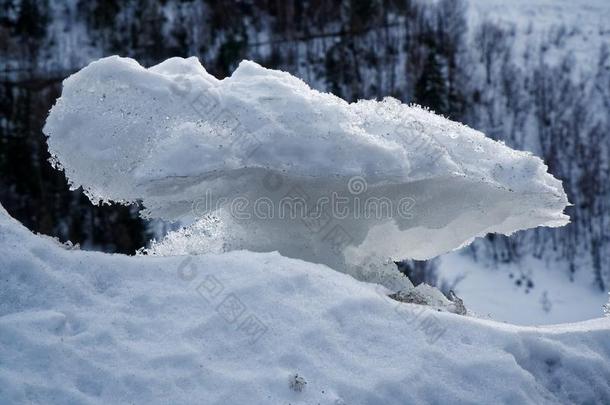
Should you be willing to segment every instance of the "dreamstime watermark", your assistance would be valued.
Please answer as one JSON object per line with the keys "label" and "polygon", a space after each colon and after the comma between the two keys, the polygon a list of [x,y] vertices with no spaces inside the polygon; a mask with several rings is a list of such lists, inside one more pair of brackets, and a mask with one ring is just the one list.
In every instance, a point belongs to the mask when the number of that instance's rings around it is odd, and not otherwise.
{"label": "dreamstime watermark", "polygon": [[259,139],[242,125],[237,115],[228,108],[223,106],[220,99],[216,93],[212,91],[211,86],[198,83],[196,90],[191,80],[184,77],[179,77],[170,83],[170,91],[175,95],[186,101],[201,120],[213,126],[219,138],[228,140],[228,147],[237,148],[243,151],[244,156],[248,157],[255,153],[261,146]]}
{"label": "dreamstime watermark", "polygon": [[432,344],[436,343],[447,331],[447,327],[439,320],[434,309],[426,305],[407,303],[398,301],[390,297],[385,289],[378,288],[377,292],[382,299],[393,306],[395,311],[407,324],[412,326],[413,330],[423,332],[427,343]]}
{"label": "dreamstime watermark", "polygon": [[[270,172],[262,179],[262,189],[267,191],[268,195],[254,199],[243,196],[228,197],[214,196],[210,190],[192,204],[192,212],[197,217],[202,217],[220,209],[226,210],[237,221],[285,220],[300,221],[307,230],[337,255],[342,255],[346,247],[355,241],[349,230],[350,220],[412,219],[416,200],[409,195],[398,199],[375,194],[363,176],[350,177],[343,190],[332,191],[325,195],[313,197],[298,184],[287,184],[283,176]],[[262,145],[259,139],[241,123],[238,115],[222,104],[222,99],[212,86],[198,81],[195,86],[189,78],[179,77],[171,83],[170,88],[175,96],[186,101],[201,121],[206,123],[226,146],[238,149],[246,159],[254,154]],[[177,277],[188,283],[207,305],[211,305],[220,316],[237,331],[246,335],[249,343],[254,344],[268,331],[268,327],[255,315],[235,293],[228,291],[220,280],[213,275],[200,275],[190,255],[180,263],[177,269]],[[423,124],[410,116],[405,115],[400,117],[391,117],[392,121],[398,123],[390,130],[399,136],[409,154],[425,156],[429,160],[435,161],[448,153],[444,145],[436,139],[437,134],[425,129]],[[429,343],[436,343],[447,330],[433,313],[424,306],[405,304],[394,300],[383,293],[383,298],[395,304],[395,311],[417,331],[423,331]],[[392,111],[378,102],[374,112],[381,116]],[[407,160],[405,172],[411,171]]]}
{"label": "dreamstime watermark", "polygon": [[[413,209],[415,205],[415,199],[409,196],[394,200],[384,196],[366,195],[368,185],[363,177],[356,176],[349,179],[347,183],[347,193],[335,191],[312,199],[301,186],[296,185],[291,187],[284,195],[277,197],[264,196],[252,199],[243,196],[214,198],[212,192],[208,190],[203,197],[193,202],[192,211],[197,218],[223,208],[228,209],[231,217],[238,221],[259,220],[301,220],[311,222],[323,223],[332,218],[340,220],[353,219],[374,219],[379,220],[392,218],[409,219],[413,218]],[[263,179],[264,186],[276,191],[280,189],[283,183],[281,178],[268,178]]]}
{"label": "dreamstime watermark", "polygon": [[428,126],[426,131],[423,123],[409,115],[404,113],[399,109],[393,109],[388,107],[388,101],[384,102],[377,102],[375,109],[375,113],[379,116],[385,116],[397,123],[393,127],[392,132],[397,134],[405,145],[406,149],[416,155],[424,156],[429,160],[433,162],[439,160],[441,157],[449,154],[446,148],[437,138],[441,129],[433,126]]}
{"label": "dreamstime watermark", "polygon": [[216,277],[210,274],[203,276],[199,276],[199,271],[195,265],[191,256],[189,256],[182,261],[177,268],[177,275],[179,279],[193,285],[194,290],[206,304],[212,306],[218,315],[229,324],[234,326],[235,330],[245,335],[249,344],[255,344],[268,330],[267,326],[262,320],[249,310],[245,304],[235,293],[226,291],[224,284]]}
{"label": "dreamstime watermark", "polygon": [[446,333],[447,329],[441,322],[435,314],[433,309],[424,305],[402,303],[394,300],[385,295],[386,300],[394,301],[394,310],[407,324],[412,325],[415,331],[421,331],[424,333],[426,340],[429,344],[434,344]]}
{"label": "dreamstime watermark", "polygon": [[[197,82],[195,86],[190,78],[179,76],[170,83],[170,91],[176,96],[186,101],[201,120],[210,124],[219,137],[228,141],[227,147],[239,148],[247,158],[254,154],[263,144],[260,140],[242,124],[237,114],[223,104],[219,95],[212,86],[203,82]],[[437,139],[439,128],[431,127],[425,131],[424,124],[406,113],[399,116],[392,116],[392,109],[387,107],[386,103],[377,101],[374,111],[379,116],[390,116],[391,121],[396,122],[391,131],[399,136],[406,149],[415,155],[426,156],[428,160],[435,161],[448,154],[446,147]],[[405,160],[406,172],[410,171],[409,162]],[[301,119],[299,115],[294,118]]]}

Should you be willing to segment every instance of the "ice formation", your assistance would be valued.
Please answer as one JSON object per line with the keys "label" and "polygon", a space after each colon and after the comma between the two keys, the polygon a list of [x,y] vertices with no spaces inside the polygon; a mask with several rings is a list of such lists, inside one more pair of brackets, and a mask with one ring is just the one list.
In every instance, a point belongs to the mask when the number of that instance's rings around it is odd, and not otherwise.
{"label": "ice formation", "polygon": [[146,216],[175,220],[192,221],[212,214],[223,222],[222,231],[216,233],[225,250],[279,251],[282,255],[323,263],[341,271],[369,273],[368,263],[405,258],[426,259],[465,245],[475,237],[491,232],[506,233],[537,226],[562,226],[569,220],[562,212],[568,202],[560,181],[553,177],[539,158],[487,138],[481,133],[416,106],[405,105],[394,99],[350,103],[330,94],[318,92],[288,73],[266,69],[251,61],[243,61],[231,76],[221,81],[208,74],[196,58],[173,58],[147,69],[133,60],[114,56],[96,61],[64,81],[63,94],[51,111],[44,130],[54,162],[65,171],[73,187],[82,186],[93,201],[143,202]]}

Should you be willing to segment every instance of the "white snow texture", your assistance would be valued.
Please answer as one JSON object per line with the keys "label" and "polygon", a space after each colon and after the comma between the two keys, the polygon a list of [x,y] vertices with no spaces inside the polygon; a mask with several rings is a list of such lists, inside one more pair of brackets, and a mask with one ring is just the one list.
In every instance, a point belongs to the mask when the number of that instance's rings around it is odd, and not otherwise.
{"label": "white snow texture", "polygon": [[425,307],[388,300],[382,287],[360,282],[326,267],[268,253],[235,252],[181,257],[133,257],[67,249],[49,237],[34,236],[0,207],[0,402],[4,404],[237,404],[349,404],[490,403],[515,404],[610,403],[610,317],[578,323],[544,327],[520,327],[430,310]]}
{"label": "white snow texture", "polygon": [[[206,242],[188,246],[204,249],[196,253],[244,249],[261,252],[278,251],[281,255],[324,264],[366,280],[379,280],[369,274],[369,263],[404,258],[427,259],[465,245],[475,237],[494,232],[507,234],[534,226],[562,226],[569,220],[562,212],[568,202],[560,181],[552,177],[540,159],[489,139],[481,133],[416,106],[406,106],[394,99],[349,103],[332,95],[316,91],[288,73],[266,69],[253,62],[243,61],[230,78],[219,80],[208,74],[196,58],[173,58],[146,70],[133,59],[114,57],[100,59],[65,80],[62,95],[52,110],[44,129],[55,164],[64,169],[73,187],[82,186],[93,201],[143,202],[146,216],[190,222],[202,218],[208,222],[211,215],[222,224],[204,235]],[[159,245],[150,252],[176,251]],[[392,281],[383,285],[401,287]]]}

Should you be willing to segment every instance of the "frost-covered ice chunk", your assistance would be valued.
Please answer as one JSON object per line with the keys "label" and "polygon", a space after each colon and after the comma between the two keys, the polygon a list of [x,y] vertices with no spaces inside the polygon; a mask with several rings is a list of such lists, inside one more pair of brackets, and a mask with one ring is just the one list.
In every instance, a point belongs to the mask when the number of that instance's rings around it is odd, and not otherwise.
{"label": "frost-covered ice chunk", "polygon": [[109,57],[93,63],[65,80],[62,96],[52,110],[44,129],[54,161],[64,169],[73,187],[82,186],[93,201],[108,200],[124,202],[142,200],[147,216],[175,220],[191,220],[213,214],[223,221],[222,245],[224,249],[277,250],[284,255],[327,264],[334,268],[353,273],[373,256],[382,260],[407,258],[426,259],[465,245],[475,237],[491,232],[508,233],[540,225],[561,226],[569,221],[563,210],[568,202],[560,182],[550,175],[542,161],[528,153],[513,150],[479,132],[416,106],[407,106],[394,99],[349,103],[332,95],[312,90],[302,81],[287,73],[266,69],[253,62],[243,61],[232,76],[220,81],[207,73],[196,58],[172,58],[147,70],[131,59]]}

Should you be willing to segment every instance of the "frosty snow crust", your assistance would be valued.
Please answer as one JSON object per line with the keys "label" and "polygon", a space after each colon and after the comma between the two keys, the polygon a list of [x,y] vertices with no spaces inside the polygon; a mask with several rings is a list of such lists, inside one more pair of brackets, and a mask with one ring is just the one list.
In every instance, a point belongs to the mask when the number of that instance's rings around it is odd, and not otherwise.
{"label": "frosty snow crust", "polygon": [[[274,253],[235,252],[187,257],[138,257],[63,249],[52,238],[36,237],[0,207],[0,338],[0,389],[3,403],[78,403],[97,404],[138,403],[155,404],[204,402],[210,404],[410,404],[451,402],[458,403],[577,404],[610,403],[609,323],[607,318],[554,326],[526,327],[439,312],[429,307],[399,303],[387,297],[385,289],[357,281],[322,266],[286,258]],[[304,376],[308,385],[297,394],[289,388],[287,377],[296,373]]]}
{"label": "frosty snow crust", "polygon": [[[221,81],[208,74],[196,58],[172,58],[147,70],[131,59],[112,56],[93,63],[65,80],[62,96],[51,111],[44,130],[55,164],[64,169],[73,187],[82,186],[92,201],[143,202],[146,216],[175,220],[209,219],[210,213],[223,221],[222,249],[277,250],[284,255],[322,263],[353,274],[355,264],[363,265],[370,257],[426,259],[459,247],[488,232],[506,233],[541,225],[558,227],[569,222],[563,211],[568,202],[560,182],[548,173],[541,159],[489,139],[481,133],[416,106],[405,105],[394,99],[348,103],[333,95],[312,90],[303,81],[284,72],[266,69],[251,61],[243,61],[231,76]],[[286,198],[293,201],[281,211]]]}

